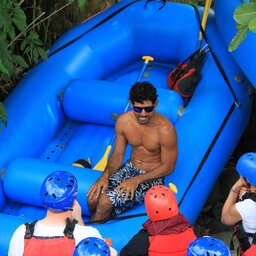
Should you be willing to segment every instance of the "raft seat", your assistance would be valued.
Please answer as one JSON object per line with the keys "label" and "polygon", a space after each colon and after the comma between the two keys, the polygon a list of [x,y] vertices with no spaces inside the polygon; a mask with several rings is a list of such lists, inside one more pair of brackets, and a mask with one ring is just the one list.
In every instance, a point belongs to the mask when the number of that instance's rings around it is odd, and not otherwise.
{"label": "raft seat", "polygon": [[[125,111],[127,107],[130,87],[122,83],[98,80],[86,79],[72,80],[69,84],[64,92],[63,99],[63,108],[65,113],[70,119],[81,122],[94,123],[94,124],[114,126],[117,116]],[[183,99],[178,93],[170,89],[158,88],[157,92],[159,96],[159,104],[156,111],[164,115],[174,124],[175,124],[178,119],[180,111],[183,107]]]}

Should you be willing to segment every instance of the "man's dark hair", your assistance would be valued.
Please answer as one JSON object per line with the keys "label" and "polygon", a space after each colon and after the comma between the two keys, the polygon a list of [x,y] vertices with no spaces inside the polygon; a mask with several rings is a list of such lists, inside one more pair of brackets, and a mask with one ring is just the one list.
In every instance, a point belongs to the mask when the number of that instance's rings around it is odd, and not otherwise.
{"label": "man's dark hair", "polygon": [[132,87],[130,90],[129,95],[130,95],[129,99],[134,105],[134,102],[142,103],[145,101],[152,101],[152,102],[154,105],[156,101],[158,96],[156,90],[156,89],[151,83],[147,82],[136,82]]}

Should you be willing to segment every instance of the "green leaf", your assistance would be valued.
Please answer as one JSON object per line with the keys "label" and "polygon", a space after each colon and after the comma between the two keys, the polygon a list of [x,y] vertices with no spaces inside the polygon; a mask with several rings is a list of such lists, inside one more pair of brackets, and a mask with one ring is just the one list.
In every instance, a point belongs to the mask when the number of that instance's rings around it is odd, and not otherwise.
{"label": "green leaf", "polygon": [[22,34],[25,35],[25,29],[26,25],[23,21],[19,19],[14,17],[13,19],[12,17],[12,21],[19,31],[21,31]]}
{"label": "green leaf", "polygon": [[37,48],[34,48],[32,52],[33,54],[32,59],[33,57],[33,62],[36,63],[37,63],[39,56],[39,54]]}
{"label": "green leaf", "polygon": [[21,43],[20,48],[21,51],[24,51],[27,45],[27,41],[25,40],[24,39]]}
{"label": "green leaf", "polygon": [[42,48],[41,47],[37,47],[38,52],[40,56],[41,58],[42,56],[42,59],[46,61],[48,58],[46,51]]}
{"label": "green leaf", "polygon": [[256,33],[256,18],[253,18],[249,23],[249,30],[251,30],[251,31]]}
{"label": "green leaf", "polygon": [[22,56],[13,54],[12,56],[13,58],[14,63],[15,63],[23,67],[28,68],[28,64],[26,62],[23,58]]}
{"label": "green leaf", "polygon": [[15,31],[13,26],[10,26],[9,31],[8,29],[8,34],[11,40],[12,38],[12,41],[15,37],[16,36]]}
{"label": "green leaf", "polygon": [[85,4],[86,4],[86,0],[77,0],[79,8],[81,9],[79,10],[84,10]]}
{"label": "green leaf", "polygon": [[254,19],[252,18],[256,17],[256,3],[243,3],[243,4],[235,9],[234,15],[234,19],[235,19],[237,23],[244,25],[248,25],[251,19]]}
{"label": "green leaf", "polygon": [[3,63],[1,59],[0,60],[0,72],[1,72],[9,76],[9,72],[5,65]]}
{"label": "green leaf", "polygon": [[7,115],[7,113],[3,103],[0,101],[0,118],[1,120],[6,119]]}
{"label": "green leaf", "polygon": [[242,42],[245,38],[248,32],[248,26],[247,28],[246,26],[238,30],[237,34],[235,35],[230,44],[228,50],[231,52],[235,50]]}

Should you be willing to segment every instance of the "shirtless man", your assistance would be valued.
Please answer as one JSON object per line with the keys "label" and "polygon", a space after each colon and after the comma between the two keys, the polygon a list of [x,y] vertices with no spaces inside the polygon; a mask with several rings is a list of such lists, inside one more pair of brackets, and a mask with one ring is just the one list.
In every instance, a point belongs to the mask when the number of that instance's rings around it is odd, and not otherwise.
{"label": "shirtless man", "polygon": [[[89,209],[93,213],[91,220],[94,221],[104,220],[108,218],[119,214],[127,209],[139,204],[143,202],[146,191],[155,185],[159,185],[164,183],[164,176],[170,174],[174,169],[177,156],[177,138],[175,128],[166,117],[156,112],[155,109],[158,105],[156,89],[153,85],[148,82],[138,82],[131,87],[129,100],[132,111],[126,112],[119,116],[115,124],[116,139],[113,152],[103,173],[99,179],[90,188],[87,196]],[[132,151],[129,160],[122,165],[125,151],[128,144],[132,145]]]}

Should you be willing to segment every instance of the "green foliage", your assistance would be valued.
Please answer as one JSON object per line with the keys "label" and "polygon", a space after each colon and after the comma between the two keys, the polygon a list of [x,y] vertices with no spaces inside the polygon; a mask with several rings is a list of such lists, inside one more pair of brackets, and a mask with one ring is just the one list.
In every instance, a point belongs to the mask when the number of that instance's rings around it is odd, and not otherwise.
{"label": "green foliage", "polygon": [[256,32],[256,0],[252,0],[248,3],[244,3],[240,6],[239,6],[235,9],[234,16],[235,22],[236,20],[237,33],[232,40],[229,46],[229,51],[234,51],[243,41],[246,37],[248,33],[248,31]]}
{"label": "green foliage", "polygon": [[[0,117],[1,123],[6,126],[7,126],[7,115],[6,111],[2,102],[0,102]],[[0,125],[0,132],[2,129],[2,125]]]}
{"label": "green foliage", "polygon": [[[46,50],[49,45],[47,40],[50,39],[48,27],[50,18],[59,11],[75,2],[76,2],[80,9],[83,10],[85,6],[86,0],[66,0],[66,3],[58,9],[54,9],[47,17],[44,17],[45,13],[41,9],[40,4],[35,1],[21,0],[19,3],[18,0],[1,0],[0,17],[0,85],[1,93],[3,87],[10,84],[14,84],[18,81],[25,71],[37,63],[39,59],[47,60],[47,55]],[[0,100],[0,130],[2,129],[2,125],[7,125],[7,114],[3,104]],[[44,40],[41,40],[40,35],[43,35]]]}

